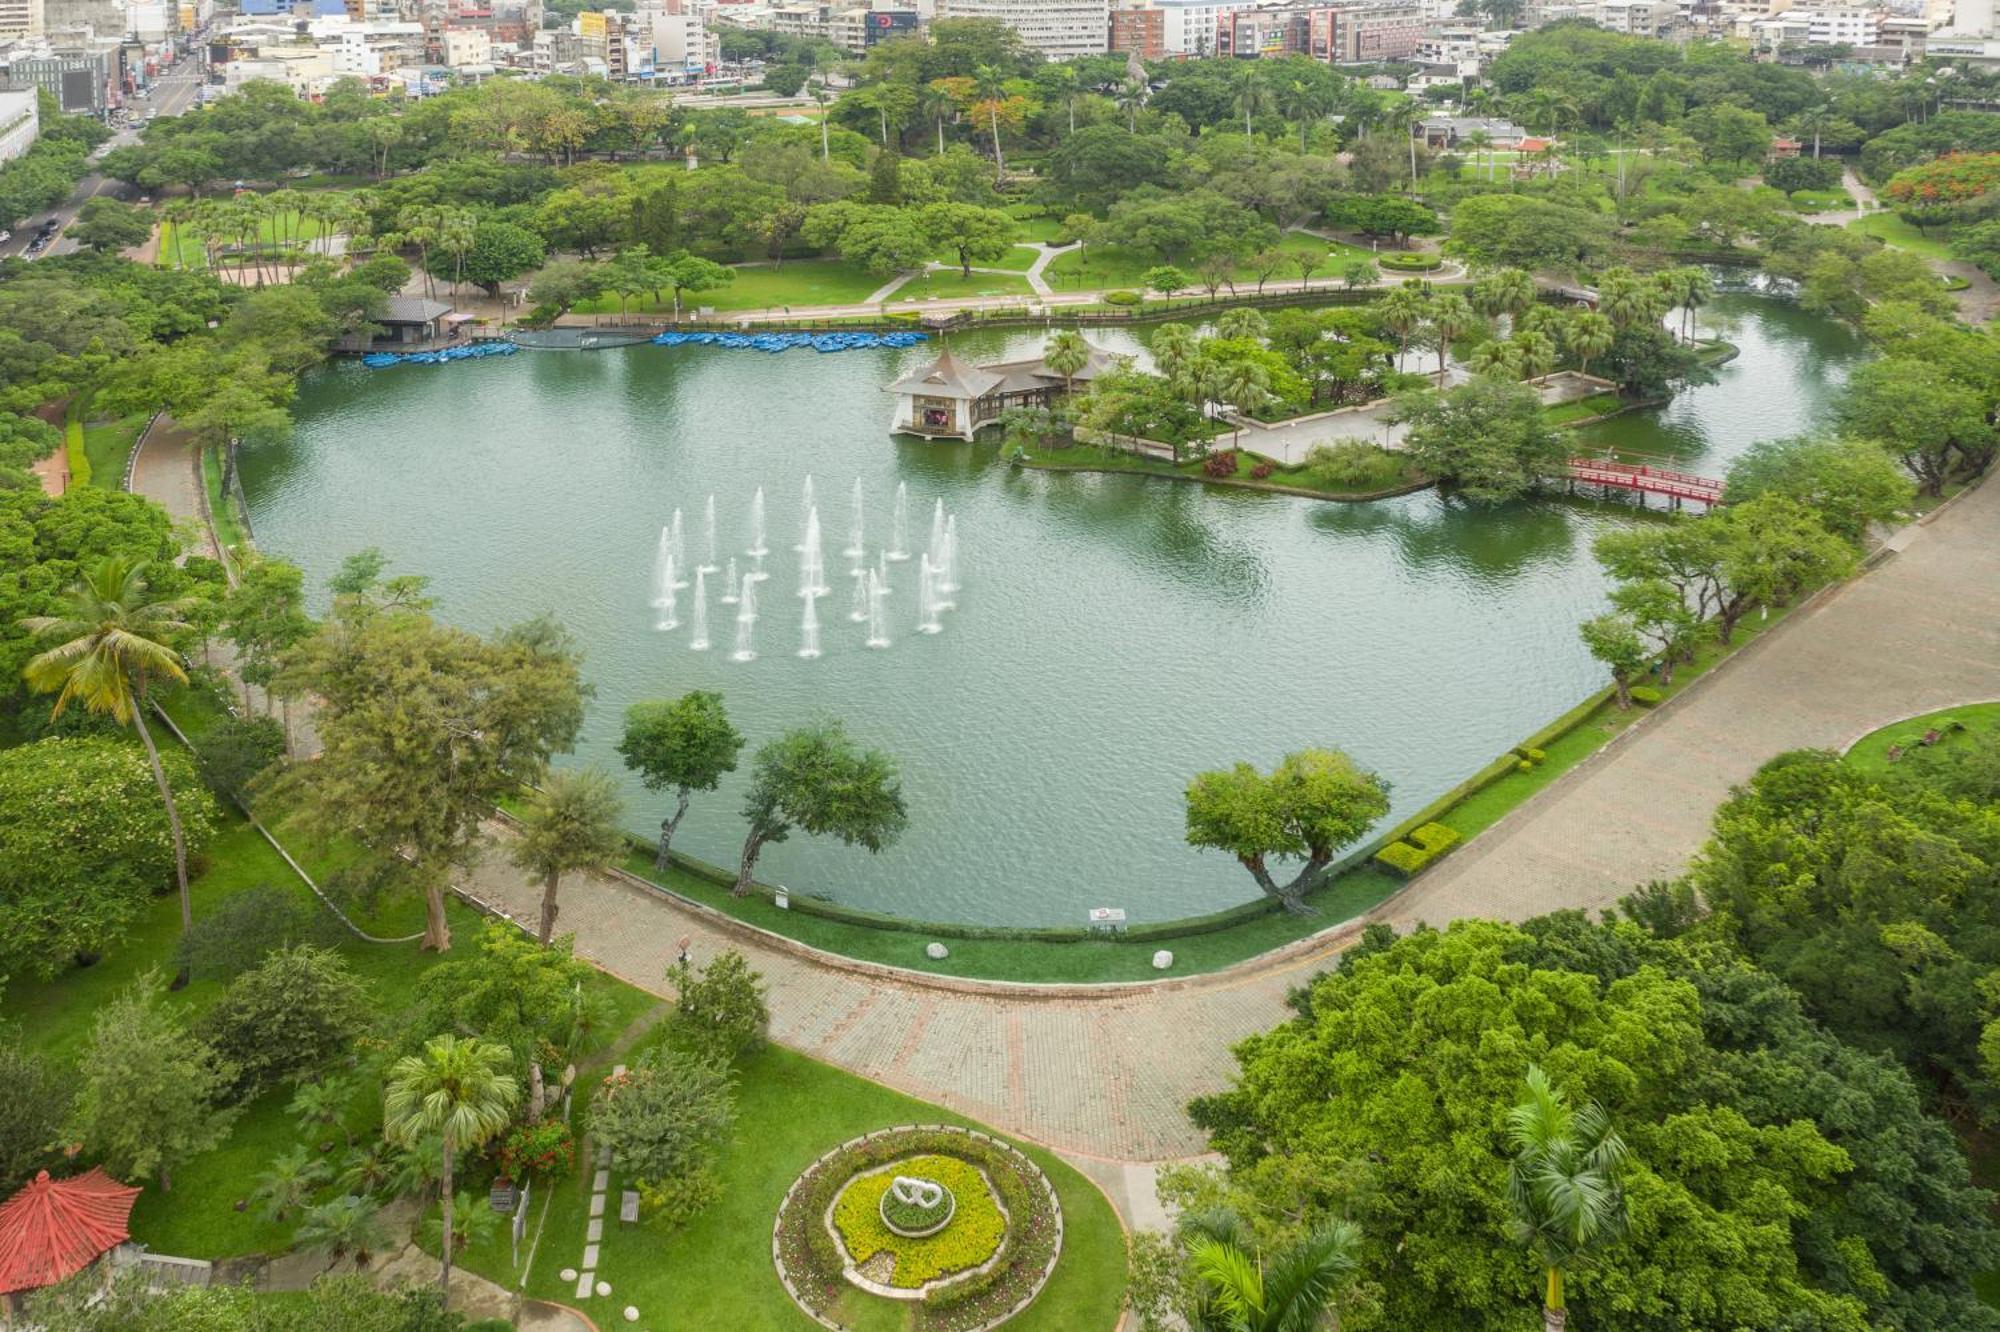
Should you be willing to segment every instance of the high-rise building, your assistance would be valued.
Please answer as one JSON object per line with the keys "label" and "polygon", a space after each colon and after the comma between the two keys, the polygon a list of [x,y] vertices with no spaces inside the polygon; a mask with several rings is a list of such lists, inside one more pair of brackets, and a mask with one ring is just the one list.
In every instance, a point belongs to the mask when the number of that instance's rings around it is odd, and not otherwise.
{"label": "high-rise building", "polygon": [[1148,5],[1113,8],[1109,15],[1109,48],[1112,52],[1129,53],[1142,60],[1160,60],[1166,57],[1164,41],[1164,16],[1161,9]]}
{"label": "high-rise building", "polygon": [[1108,49],[1109,0],[937,0],[936,15],[937,19],[976,18],[998,19],[1016,30],[1028,47],[1050,59],[1059,60],[1101,54]]}
{"label": "high-rise building", "polygon": [[1165,52],[1170,56],[1205,57],[1214,53],[1218,21],[1223,15],[1251,7],[1257,0],[1152,0],[1148,6],[1162,14],[1162,41]]}
{"label": "high-rise building", "polygon": [[40,36],[44,31],[44,0],[0,0],[0,37]]}
{"label": "high-rise building", "polygon": [[1332,63],[1351,64],[1408,59],[1425,37],[1427,25],[1421,6],[1412,0],[1383,0],[1373,3],[1335,5],[1295,4],[1233,11],[1218,19],[1215,54],[1243,58],[1303,55]]}

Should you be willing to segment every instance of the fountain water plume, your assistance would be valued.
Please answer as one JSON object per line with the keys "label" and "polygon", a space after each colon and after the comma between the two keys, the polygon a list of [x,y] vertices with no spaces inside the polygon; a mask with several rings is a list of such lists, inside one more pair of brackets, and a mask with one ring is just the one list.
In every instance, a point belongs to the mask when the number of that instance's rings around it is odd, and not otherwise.
{"label": "fountain water plume", "polygon": [[887,560],[900,562],[909,559],[907,483],[899,482],[895,496],[891,542],[883,554]]}
{"label": "fountain water plume", "polygon": [[888,648],[891,644],[887,629],[886,608],[884,600],[886,587],[879,573],[870,572],[869,581],[869,605],[867,646],[871,648]]}
{"label": "fountain water plume", "polygon": [[869,593],[869,578],[873,571],[865,567],[859,567],[851,571],[854,589],[849,614],[850,621],[857,623],[867,622],[868,617]]}
{"label": "fountain water plume", "polygon": [[653,577],[653,590],[651,604],[657,608],[672,604],[673,559],[671,530],[670,526],[662,526],[657,548]]}
{"label": "fountain water plume", "polygon": [[[888,560],[892,557],[886,552],[882,552],[878,557],[878,564],[874,572],[880,586],[879,594],[886,597],[891,593],[889,578]],[[871,597],[876,592],[871,588]]]}
{"label": "fountain water plume", "polygon": [[958,539],[955,513],[947,517],[940,560],[935,567],[935,585],[943,608],[949,609],[955,606],[952,597],[959,589]]}
{"label": "fountain water plume", "polygon": [[795,551],[802,552],[806,549],[806,524],[811,522],[816,508],[812,475],[808,473],[805,477],[802,490],[801,509],[803,515],[800,540],[794,547]]}
{"label": "fountain water plume", "polygon": [[942,608],[937,588],[939,577],[938,571],[933,567],[929,554],[925,554],[920,559],[918,591],[919,617],[918,630],[923,633],[934,634],[940,632],[942,627],[939,616]]}
{"label": "fountain water plume", "polygon": [[685,548],[682,511],[676,508],[673,512],[669,526],[671,554],[675,569],[682,575],[674,585],[676,589],[685,588],[688,584],[684,574],[688,567]]}
{"label": "fountain water plume", "polygon": [[850,536],[848,544],[842,553],[853,560],[860,560],[865,554],[864,490],[861,478],[857,476],[852,490],[850,504]]}
{"label": "fountain water plume", "polygon": [[694,583],[693,603],[689,649],[695,651],[706,651],[710,646],[708,623],[707,595],[705,585],[706,571],[697,567]]}
{"label": "fountain water plume", "polygon": [[739,598],[739,580],[736,557],[732,556],[728,559],[723,593],[720,599],[723,604],[737,605]]}
{"label": "fountain water plume", "polygon": [[704,533],[705,537],[704,558],[697,568],[697,572],[717,572],[719,568],[717,561],[717,528],[715,495],[711,493],[706,497],[704,513]]}
{"label": "fountain water plume", "polygon": [[764,490],[758,485],[753,495],[750,514],[750,543],[746,551],[748,555],[760,558],[768,553],[768,546],[766,542]]}
{"label": "fountain water plume", "polygon": [[942,556],[946,529],[946,515],[941,497],[935,502],[932,519],[928,549],[935,567]]}
{"label": "fountain water plume", "polygon": [[820,640],[820,628],[816,610],[816,599],[808,596],[805,600],[801,628],[801,644],[797,655],[804,659],[816,659],[821,655]]}
{"label": "fountain water plume", "polygon": [[802,547],[803,555],[801,560],[799,595],[809,600],[828,593],[831,589],[824,582],[823,540],[816,507],[808,510]]}
{"label": "fountain water plume", "polygon": [[740,603],[736,621],[736,637],[732,659],[738,662],[747,662],[755,659],[754,640],[754,629],[757,616],[755,606],[755,582],[745,582],[741,588]]}
{"label": "fountain water plume", "polygon": [[677,568],[673,554],[669,551],[662,566],[659,593],[653,601],[658,611],[655,626],[657,631],[669,631],[678,627],[676,591],[687,584],[677,581]]}

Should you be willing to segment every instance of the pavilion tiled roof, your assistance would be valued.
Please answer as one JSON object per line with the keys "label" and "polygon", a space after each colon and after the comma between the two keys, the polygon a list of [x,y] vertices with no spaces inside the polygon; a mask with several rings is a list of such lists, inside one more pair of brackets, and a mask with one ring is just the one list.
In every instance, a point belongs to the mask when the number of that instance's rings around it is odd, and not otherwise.
{"label": "pavilion tiled roof", "polygon": [[82,1270],[101,1255],[129,1238],[128,1218],[141,1188],[121,1185],[97,1167],[81,1175],[56,1181],[44,1170],[0,1207],[0,1296],[52,1285]]}

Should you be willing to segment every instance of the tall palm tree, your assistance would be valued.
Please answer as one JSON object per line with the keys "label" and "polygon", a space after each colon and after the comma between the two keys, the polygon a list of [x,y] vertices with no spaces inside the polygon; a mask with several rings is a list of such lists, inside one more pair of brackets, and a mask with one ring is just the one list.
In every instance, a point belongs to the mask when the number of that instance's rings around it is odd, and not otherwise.
{"label": "tall palm tree", "polygon": [[921,114],[935,122],[939,155],[945,152],[945,138],[944,129],[946,118],[955,113],[957,103],[948,89],[934,83],[926,85],[919,94],[918,107]]}
{"label": "tall palm tree", "polygon": [[1399,340],[1399,362],[1408,352],[1411,337],[1427,316],[1430,302],[1428,297],[1419,286],[1405,284],[1386,293],[1375,306],[1385,326]]}
{"label": "tall palm tree", "polygon": [[1248,61],[1240,67],[1236,80],[1237,86],[1234,99],[1235,108],[1244,116],[1246,138],[1253,136],[1253,118],[1256,113],[1267,108],[1269,103],[1269,92],[1260,74],[1258,61]]}
{"label": "tall palm tree", "polygon": [[1091,349],[1080,333],[1073,330],[1064,330],[1054,334],[1044,349],[1043,360],[1050,370],[1063,375],[1065,383],[1065,397],[1073,395],[1073,376],[1088,364]]}
{"label": "tall palm tree", "polygon": [[1524,374],[1541,382],[1554,367],[1558,358],[1558,350],[1554,339],[1541,332],[1524,330],[1511,338]]}
{"label": "tall palm tree", "polygon": [[1136,134],[1136,117],[1138,112],[1145,105],[1149,90],[1145,80],[1137,78],[1128,78],[1120,85],[1114,100],[1119,108],[1128,114],[1128,133]]}
{"label": "tall palm tree", "polygon": [[619,822],[623,807],[614,782],[602,769],[552,770],[532,795],[521,815],[521,834],[509,852],[515,865],[544,880],[538,937],[543,946],[550,944],[558,911],[557,895],[563,875],[573,871],[602,869],[616,862],[626,848]]}
{"label": "tall palm tree", "polygon": [[1155,363],[1160,373],[1169,379],[1177,378],[1192,363],[1198,343],[1195,333],[1188,325],[1176,322],[1170,322],[1161,325],[1155,332],[1151,341],[1151,349]]}
{"label": "tall palm tree", "polygon": [[1562,333],[1564,347],[1577,359],[1579,371],[1587,374],[1589,361],[1609,351],[1615,340],[1615,329],[1608,318],[1593,311],[1583,310],[1571,316],[1563,328]]}
{"label": "tall palm tree", "polygon": [[1508,332],[1517,331],[1518,318],[1536,302],[1536,289],[1533,277],[1525,269],[1507,268],[1489,273],[1474,283],[1472,298],[1474,305],[1484,314],[1507,317],[1509,321]]}
{"label": "tall palm tree", "polygon": [[1283,98],[1286,114],[1297,121],[1299,128],[1301,153],[1306,152],[1308,131],[1313,121],[1325,111],[1326,104],[1324,95],[1318,86],[1301,79],[1293,79],[1284,91]]}
{"label": "tall palm tree", "polygon": [[1618,1175],[1628,1150],[1602,1109],[1593,1102],[1574,1109],[1538,1066],[1531,1065],[1526,1076],[1527,1099],[1511,1109],[1507,1117],[1507,1137],[1513,1156],[1508,1183],[1511,1235],[1533,1253],[1544,1271],[1544,1332],[1562,1332],[1567,1315],[1563,1278],[1621,1232],[1628,1214]]}
{"label": "tall palm tree", "polygon": [[[178,809],[145,716],[147,686],[157,678],[186,683],[184,659],[168,640],[188,630],[189,599],[154,597],[145,576],[147,565],[111,555],[83,568],[81,577],[62,595],[57,614],[24,618],[20,623],[34,638],[55,644],[28,661],[22,674],[35,693],[57,693],[51,717],[59,716],[74,701],[90,712],[133,726],[143,745],[167,816],[173,845],[183,936],[193,927],[184,833]],[[189,975],[184,961],[173,986],[185,987]]]}
{"label": "tall palm tree", "polygon": [[1707,271],[1699,266],[1685,265],[1668,270],[1667,276],[1672,280],[1667,287],[1672,302],[1682,309],[1682,336],[1684,341],[1692,344],[1695,311],[1710,300],[1714,293],[1714,284]]}
{"label": "tall palm tree", "polygon": [[505,1128],[521,1093],[517,1081],[508,1070],[514,1056],[506,1047],[478,1039],[441,1035],[427,1042],[422,1053],[403,1057],[390,1069],[385,1096],[384,1131],[392,1140],[405,1142],[435,1134],[441,1142],[441,1291],[448,1302],[453,1229],[454,1159],[457,1150],[477,1148]]}
{"label": "tall palm tree", "polygon": [[1469,366],[1475,374],[1509,380],[1517,379],[1520,375],[1520,357],[1518,348],[1506,341],[1496,339],[1487,342],[1476,348],[1469,358]]}
{"label": "tall palm tree", "polygon": [[1202,1328],[1231,1332],[1308,1332],[1323,1325],[1357,1268],[1361,1231],[1351,1222],[1337,1221],[1324,1224],[1293,1245],[1274,1254],[1252,1253],[1231,1217],[1221,1226],[1199,1221],[1187,1230],[1189,1264],[1203,1292]]}
{"label": "tall palm tree", "polygon": [[1464,333],[1473,325],[1476,315],[1470,303],[1461,295],[1454,291],[1441,294],[1430,302],[1429,323],[1437,342],[1438,358],[1438,382],[1441,389],[1445,383],[1449,348],[1452,341]]}
{"label": "tall palm tree", "polygon": [[998,66],[983,65],[976,68],[974,75],[976,94],[988,110],[990,130],[995,154],[997,178],[1004,178],[1005,166],[1002,152],[998,114],[1001,103],[1006,97],[1006,71]]}
{"label": "tall palm tree", "polygon": [[1659,318],[1666,308],[1664,299],[1656,285],[1623,267],[1606,269],[1598,278],[1599,307],[1616,328],[1622,329],[1650,322]]}
{"label": "tall palm tree", "polygon": [[1241,418],[1261,406],[1269,396],[1269,374],[1263,365],[1247,360],[1233,360],[1221,369],[1216,385],[1220,393],[1235,407],[1237,419],[1233,433],[1232,448],[1240,442]]}
{"label": "tall palm tree", "polygon": [[[1490,180],[1492,175],[1492,160],[1490,152],[1493,142],[1491,134],[1482,128],[1466,135],[1462,141],[1475,155],[1475,161],[1484,165],[1486,177]],[[1479,174],[1479,167],[1475,166],[1475,174]]]}

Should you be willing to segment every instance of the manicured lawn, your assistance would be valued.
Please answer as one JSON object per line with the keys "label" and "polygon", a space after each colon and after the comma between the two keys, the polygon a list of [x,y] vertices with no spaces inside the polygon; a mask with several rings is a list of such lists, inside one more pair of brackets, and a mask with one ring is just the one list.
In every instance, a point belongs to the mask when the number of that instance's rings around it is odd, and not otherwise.
{"label": "manicured lawn", "polygon": [[[1011,247],[1006,255],[996,261],[975,261],[973,267],[997,268],[1013,272],[1026,272],[1039,256],[1039,251],[1031,246],[1017,244]],[[931,258],[934,262],[954,266],[958,263],[957,252],[947,249],[933,254]]]}
{"label": "manicured lawn", "polygon": [[[1973,736],[1988,736],[2000,730],[2000,702],[1981,702],[1914,717],[1886,726],[1859,739],[1847,752],[1847,762],[1872,775],[1887,775],[1893,770],[1921,770],[1940,756],[1964,747]],[[1963,724],[1964,731],[1945,733],[1934,747],[1921,746],[1921,738],[1932,729],[1944,732],[1951,721]],[[1902,747],[1903,755],[1892,766],[1887,753],[1893,747]]]}
{"label": "manicured lawn", "polygon": [[123,418],[84,424],[83,430],[83,446],[91,468],[91,485],[114,490],[122,486],[125,468],[132,449],[149,418],[144,413]]}
{"label": "manicured lawn", "polygon": [[[1043,274],[1056,290],[1123,289],[1142,290],[1144,272],[1156,266],[1156,261],[1117,244],[1099,244],[1058,254]],[[1339,278],[1349,262],[1375,257],[1366,249],[1296,233],[1286,233],[1277,247],[1293,254],[1310,249],[1325,252],[1326,258],[1312,271],[1315,278]],[[1270,277],[1273,282],[1296,282],[1300,276],[1297,266],[1288,264]],[[1255,275],[1239,264],[1234,276],[1240,286],[1255,286]],[[1182,267],[1193,283],[1195,275],[1192,265]]]}
{"label": "manicured lawn", "polygon": [[[724,311],[859,303],[889,280],[861,267],[838,260],[789,260],[780,267],[748,266],[734,268],[735,280],[711,291],[683,296],[686,311],[705,306]],[[671,293],[664,293],[657,303],[648,295],[626,302],[631,312],[672,311]],[[621,309],[616,295],[607,295],[576,306],[578,313],[616,313]]]}
{"label": "manicured lawn", "polygon": [[926,272],[913,278],[893,293],[891,301],[961,298],[989,296],[1030,296],[1034,289],[1025,277],[1006,274],[973,272],[969,277],[962,276],[956,269]]}
{"label": "manicured lawn", "polygon": [[1584,398],[1559,404],[1545,409],[1549,420],[1558,425],[1570,424],[1616,410],[1622,403],[1617,392],[1603,392]]}
{"label": "manicured lawn", "polygon": [[[257,240],[258,246],[272,248],[294,245],[310,250],[310,242],[322,235],[322,224],[316,219],[288,212],[281,216],[266,218],[260,224]],[[157,262],[160,267],[204,268],[207,264],[207,252],[201,235],[162,221]],[[236,258],[226,252],[220,260],[226,267],[236,267]],[[231,247],[239,242],[236,236],[217,238]]]}
{"label": "manicured lawn", "polygon": [[[611,1284],[611,1297],[577,1301],[574,1283],[558,1276],[581,1259],[588,1216],[588,1171],[580,1171],[549,1184],[547,1212],[534,1205],[528,1231],[540,1223],[542,1236],[524,1287],[528,1294],[580,1306],[602,1327],[626,1326],[619,1312],[629,1304],[641,1311],[636,1328],[782,1329],[815,1327],[784,1293],[771,1258],[771,1231],[778,1203],[797,1175],[822,1153],[860,1132],[912,1122],[965,1124],[973,1121],[774,1046],[741,1063],[737,1123],[719,1166],[721,1197],[686,1228],[668,1232],[649,1222],[628,1228],[615,1220],[622,1179],[613,1171],[598,1278]],[[1124,1237],[1116,1215],[1099,1190],[1048,1152],[1018,1143],[1048,1173],[1061,1199],[1066,1230],[1062,1259],[1040,1297],[1009,1329],[1091,1332],[1116,1327],[1124,1288]],[[466,1265],[512,1288],[520,1284],[505,1233],[461,1256]],[[848,1311],[859,1329],[905,1327],[903,1308],[857,1294]]]}
{"label": "manicured lawn", "polygon": [[1920,230],[1890,212],[1879,212],[1849,221],[1847,229],[1878,237],[1889,244],[1932,259],[1947,260],[1952,258],[1946,234],[1942,232],[1928,233]]}
{"label": "manicured lawn", "polygon": [[204,449],[201,455],[201,466],[208,497],[211,518],[217,539],[226,553],[244,546],[247,540],[234,500],[223,493],[221,485],[221,463],[214,451]]}
{"label": "manicured lawn", "polygon": [[1017,219],[1018,235],[1022,240],[1050,244],[1063,242],[1061,218],[1037,216]]}

